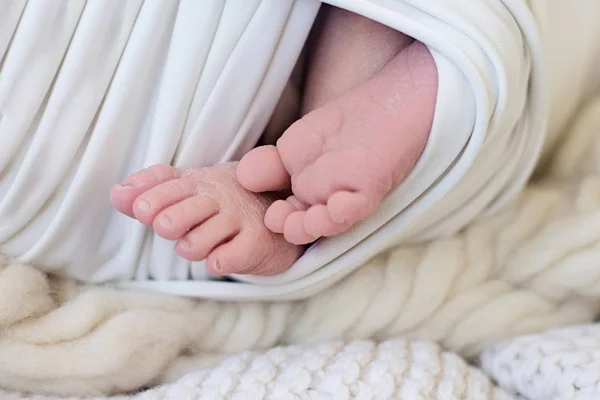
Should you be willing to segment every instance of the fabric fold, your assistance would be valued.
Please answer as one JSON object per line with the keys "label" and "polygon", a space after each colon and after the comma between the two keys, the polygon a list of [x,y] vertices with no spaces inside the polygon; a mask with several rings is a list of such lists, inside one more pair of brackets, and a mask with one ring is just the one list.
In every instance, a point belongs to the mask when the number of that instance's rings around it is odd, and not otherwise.
{"label": "fabric fold", "polygon": [[[206,274],[203,263],[191,263],[176,256],[171,243],[154,235],[151,230],[113,211],[108,198],[109,187],[133,172],[153,164],[170,163],[176,166],[201,167],[238,158],[253,147],[267,124],[302,49],[321,4],[319,0],[219,0],[200,2],[189,0],[128,0],[107,4],[101,0],[48,2],[32,0],[12,3],[0,15],[0,145],[0,252],[47,270],[59,270],[85,282],[119,282],[120,287],[219,299],[293,299],[308,296],[337,282],[378,253],[398,243],[414,243],[450,235],[481,216],[495,212],[509,203],[527,182],[544,151],[557,142],[557,135],[576,107],[600,84],[591,77],[600,56],[599,29],[591,16],[600,14],[600,2],[530,4],[523,0],[428,0],[327,0],[330,5],[347,9],[406,33],[427,45],[436,61],[439,78],[438,97],[431,135],[422,158],[407,179],[387,197],[376,213],[351,231],[316,243],[287,271],[275,277],[234,276],[234,281],[216,281]],[[567,35],[552,29],[558,23]]]}

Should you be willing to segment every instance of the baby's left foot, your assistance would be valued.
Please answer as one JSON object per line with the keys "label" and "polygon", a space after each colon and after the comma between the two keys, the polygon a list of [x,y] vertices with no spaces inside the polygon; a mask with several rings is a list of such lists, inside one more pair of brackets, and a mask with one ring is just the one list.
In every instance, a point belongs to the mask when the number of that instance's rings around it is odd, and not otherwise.
{"label": "baby's left foot", "polygon": [[309,64],[304,96],[305,116],[290,127],[274,146],[265,146],[254,149],[241,160],[238,170],[239,183],[252,192],[266,192],[290,188],[295,196],[274,203],[266,212],[265,225],[274,232],[282,233],[289,242],[297,244],[309,243],[321,237],[333,236],[345,231],[374,212],[384,197],[408,175],[420,157],[427,142],[433,118],[437,95],[437,69],[432,56],[425,45],[380,24],[343,10],[332,8],[327,12]]}
{"label": "baby's left foot", "polygon": [[268,197],[251,193],[240,186],[235,176],[236,164],[217,166],[188,170],[184,170],[165,165],[159,165],[147,168],[127,178],[124,183],[113,187],[111,191],[111,201],[117,210],[153,228],[156,234],[163,238],[176,241],[175,250],[180,256],[192,261],[207,260],[206,266],[209,273],[216,275],[239,274],[271,275],[282,272],[291,266],[302,253],[302,248],[285,241],[282,235],[272,233],[263,224],[265,211],[272,202]]}

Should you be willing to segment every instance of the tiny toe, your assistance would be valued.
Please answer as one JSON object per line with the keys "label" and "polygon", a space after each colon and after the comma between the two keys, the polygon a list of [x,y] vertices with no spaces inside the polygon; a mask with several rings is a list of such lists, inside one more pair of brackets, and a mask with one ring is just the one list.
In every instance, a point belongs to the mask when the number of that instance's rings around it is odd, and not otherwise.
{"label": "tiny toe", "polygon": [[282,163],[280,156],[275,146],[262,146],[254,149],[248,153],[241,159],[237,169],[237,177],[239,182],[245,189],[256,193],[280,191],[290,188],[290,177]]}
{"label": "tiny toe", "polygon": [[323,205],[316,205],[309,208],[306,213],[304,219],[304,230],[311,236],[316,238],[323,237],[328,237],[336,235],[345,231],[348,227],[347,225],[334,222],[330,217],[330,213],[327,206]]}
{"label": "tiny toe", "polygon": [[156,165],[144,169],[135,173],[130,176],[122,183],[113,186],[110,191],[110,200],[114,207],[120,212],[130,217],[134,218],[133,207],[133,203],[139,195],[152,188],[163,183],[180,177],[180,172],[178,169],[168,165]]}
{"label": "tiny toe", "polygon": [[280,234],[284,232],[284,224],[287,217],[293,212],[306,210],[307,206],[301,202],[294,196],[290,196],[285,201],[281,200],[275,201],[266,211],[264,219],[265,226],[274,233]]}
{"label": "tiny toe", "polygon": [[306,214],[306,211],[296,211],[289,215],[286,219],[284,225],[284,230],[283,234],[287,242],[298,245],[302,245],[310,243],[316,240],[318,238],[311,235],[305,231],[304,226],[304,218]]}
{"label": "tiny toe", "polygon": [[281,234],[284,230],[284,224],[287,217],[296,210],[291,204],[283,200],[278,200],[271,204],[266,211],[264,218],[264,223],[267,228],[274,233]]}
{"label": "tiny toe", "polygon": [[180,238],[196,226],[216,215],[219,211],[219,204],[212,198],[208,196],[195,195],[165,209],[154,219],[153,228],[156,234],[163,238],[170,240],[176,240]]}
{"label": "tiny toe", "polygon": [[230,218],[219,214],[212,217],[186,234],[176,245],[176,253],[182,257],[191,261],[200,261],[206,259],[208,255],[213,249],[221,244],[226,242],[239,233],[240,229],[239,224]]}
{"label": "tiny toe", "polygon": [[159,213],[168,207],[197,194],[198,190],[198,184],[190,179],[181,178],[183,179],[174,179],[163,183],[143,193],[135,199],[132,207],[134,217],[144,224],[148,225],[152,225],[154,220]]}
{"label": "tiny toe", "polygon": [[374,201],[369,200],[364,194],[358,192],[338,191],[331,196],[327,202],[327,206],[331,220],[336,223],[340,224],[344,224],[349,227],[354,224],[368,217],[373,212],[377,205]]}

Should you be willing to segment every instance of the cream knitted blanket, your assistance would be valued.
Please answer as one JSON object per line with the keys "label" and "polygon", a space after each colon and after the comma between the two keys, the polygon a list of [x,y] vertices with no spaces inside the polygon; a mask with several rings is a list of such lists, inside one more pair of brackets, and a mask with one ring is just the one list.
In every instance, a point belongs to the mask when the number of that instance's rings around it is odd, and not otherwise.
{"label": "cream knitted blanket", "polygon": [[[305,301],[278,303],[225,303],[189,300],[142,293],[122,292],[105,287],[83,287],[56,277],[48,277],[32,267],[0,261],[0,385],[6,389],[76,397],[138,392],[123,399],[350,399],[514,399],[585,399],[600,398],[600,327],[591,325],[539,333],[555,327],[594,321],[600,305],[600,99],[585,106],[549,164],[543,177],[531,185],[511,208],[475,224],[454,237],[415,247],[399,247],[376,257],[338,285]],[[54,399],[2,392],[1,399]]]}

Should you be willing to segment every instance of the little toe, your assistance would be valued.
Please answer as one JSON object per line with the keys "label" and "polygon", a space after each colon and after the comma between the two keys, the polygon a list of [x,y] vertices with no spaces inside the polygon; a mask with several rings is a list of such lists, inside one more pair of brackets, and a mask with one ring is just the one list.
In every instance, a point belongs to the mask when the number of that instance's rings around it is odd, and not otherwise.
{"label": "little toe", "polygon": [[232,219],[222,214],[219,214],[212,217],[186,234],[176,245],[176,253],[182,257],[191,261],[200,261],[206,259],[210,252],[216,247],[228,241],[240,232],[240,227],[238,223]]}
{"label": "little toe", "polygon": [[239,182],[246,190],[257,193],[281,191],[290,188],[290,177],[283,164],[276,147],[274,146],[262,146],[254,149],[248,153],[241,159],[237,169],[237,177]]}
{"label": "little toe", "polygon": [[289,215],[286,219],[284,225],[284,237],[287,242],[298,245],[302,245],[310,243],[319,238],[315,237],[305,231],[304,224],[304,219],[307,211],[296,211]]}
{"label": "little toe", "polygon": [[268,208],[265,214],[264,221],[265,225],[271,232],[280,234],[284,232],[284,224],[287,217],[293,212],[306,210],[307,206],[301,202],[294,196],[290,196],[285,200],[277,200]]}
{"label": "little toe", "polygon": [[134,217],[142,223],[146,225],[152,225],[157,215],[166,208],[197,194],[198,190],[198,186],[196,182],[191,179],[174,179],[163,183],[139,195],[135,200],[132,207]]}
{"label": "little toe", "polygon": [[362,220],[369,216],[376,208],[379,203],[374,199],[370,199],[362,193],[358,192],[338,191],[331,196],[327,203],[327,208],[332,222],[339,224],[343,224],[348,228],[357,222]]}
{"label": "little toe", "polygon": [[332,220],[327,206],[323,205],[316,205],[310,207],[306,212],[304,219],[304,230],[311,236],[315,238],[333,236],[343,232],[348,229],[348,225],[344,223],[338,223]]}
{"label": "little toe", "polygon": [[110,197],[112,205],[120,212],[134,218],[133,207],[133,203],[138,196],[148,190],[160,184],[180,177],[180,172],[178,169],[168,165],[156,165],[144,169],[130,176],[122,183],[113,186],[110,191]]}
{"label": "little toe", "polygon": [[154,219],[153,228],[156,234],[163,238],[170,240],[178,240],[193,228],[219,213],[219,205],[213,197],[196,195],[187,198],[165,209]]}

